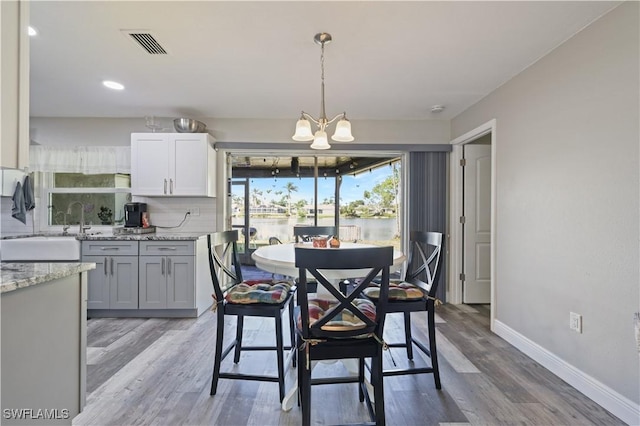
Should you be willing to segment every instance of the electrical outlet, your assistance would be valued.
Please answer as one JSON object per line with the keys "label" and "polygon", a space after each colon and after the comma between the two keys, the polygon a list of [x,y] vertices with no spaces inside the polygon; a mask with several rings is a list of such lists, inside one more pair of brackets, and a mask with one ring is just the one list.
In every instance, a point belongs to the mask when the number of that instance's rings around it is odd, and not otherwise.
{"label": "electrical outlet", "polygon": [[582,333],[582,316],[579,314],[572,312],[570,312],[570,318],[569,323],[570,329],[575,331],[578,333]]}
{"label": "electrical outlet", "polygon": [[199,216],[200,214],[199,208],[195,207],[193,208],[191,208],[187,209],[187,212],[192,216]]}

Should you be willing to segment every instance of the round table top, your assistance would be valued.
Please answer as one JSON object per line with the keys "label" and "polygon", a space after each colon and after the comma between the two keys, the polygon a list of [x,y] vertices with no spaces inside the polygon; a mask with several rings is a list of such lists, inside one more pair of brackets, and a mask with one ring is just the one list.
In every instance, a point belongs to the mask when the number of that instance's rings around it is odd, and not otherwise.
{"label": "round table top", "polygon": [[[295,254],[294,249],[296,243],[269,245],[260,247],[253,252],[252,257],[258,268],[272,273],[294,277],[298,276],[298,271],[295,265]],[[342,270],[326,273],[327,278],[354,278],[366,275],[366,269],[362,270]],[[340,248],[327,248],[321,250],[347,250],[357,248],[376,247],[371,244],[341,242]],[[399,268],[405,260],[405,256],[401,251],[394,249],[392,270],[394,267]],[[298,243],[298,245],[312,247],[312,243]],[[333,273],[337,276],[332,277]]]}

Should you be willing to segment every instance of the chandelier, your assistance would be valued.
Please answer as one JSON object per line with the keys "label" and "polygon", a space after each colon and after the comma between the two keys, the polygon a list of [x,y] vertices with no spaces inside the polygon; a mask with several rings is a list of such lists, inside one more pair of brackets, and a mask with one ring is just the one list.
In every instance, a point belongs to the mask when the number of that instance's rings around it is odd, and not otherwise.
{"label": "chandelier", "polygon": [[[321,55],[320,59],[321,67],[321,109],[319,119],[316,119],[306,112],[302,111],[300,119],[296,122],[296,129],[292,139],[296,141],[313,141],[310,148],[321,150],[330,148],[325,130],[328,125],[340,118],[336,125],[336,129],[332,139],[339,142],[349,142],[355,140],[351,133],[351,125],[344,111],[328,121],[325,111],[324,80],[324,50],[325,44],[332,41],[331,35],[327,33],[319,33],[314,36],[315,43],[321,45]],[[313,134],[311,128],[310,119],[319,129]]]}

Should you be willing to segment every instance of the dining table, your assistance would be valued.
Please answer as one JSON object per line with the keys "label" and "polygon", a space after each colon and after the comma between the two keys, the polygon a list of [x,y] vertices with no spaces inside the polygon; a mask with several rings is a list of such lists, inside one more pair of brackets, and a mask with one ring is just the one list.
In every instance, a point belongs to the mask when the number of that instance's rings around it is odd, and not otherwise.
{"label": "dining table", "polygon": [[[294,277],[298,277],[298,270],[295,265],[295,247],[302,247],[320,250],[339,250],[344,251],[347,256],[350,249],[376,247],[376,245],[365,243],[341,242],[340,246],[335,248],[329,247],[324,248],[314,247],[312,242],[304,242],[302,243],[289,243],[261,246],[252,253],[252,258],[258,268],[272,273],[287,276]],[[337,280],[362,277],[368,273],[368,269],[359,269],[357,270],[328,270],[322,271],[329,280]],[[393,264],[391,268],[391,272],[399,270],[406,259],[402,251],[394,248],[393,257]]]}
{"label": "dining table", "polygon": [[[347,257],[349,249],[375,247],[376,245],[364,243],[342,242],[339,247],[313,247],[313,242],[304,242],[302,243],[290,243],[261,246],[252,253],[252,258],[258,268],[272,273],[292,277],[297,277],[299,273],[295,265],[295,247],[303,247],[318,250],[342,250]],[[370,269],[364,268],[341,270],[343,269],[321,270],[323,274],[336,288],[341,280],[366,276]],[[294,397],[297,393],[297,378],[295,383],[282,401],[282,409],[287,412],[293,407]],[[394,248],[393,257],[393,262],[390,273],[400,269],[407,258],[403,252]],[[353,360],[341,360],[349,372],[354,375],[358,373],[358,364]],[[333,297],[323,286],[318,286],[318,298]]]}

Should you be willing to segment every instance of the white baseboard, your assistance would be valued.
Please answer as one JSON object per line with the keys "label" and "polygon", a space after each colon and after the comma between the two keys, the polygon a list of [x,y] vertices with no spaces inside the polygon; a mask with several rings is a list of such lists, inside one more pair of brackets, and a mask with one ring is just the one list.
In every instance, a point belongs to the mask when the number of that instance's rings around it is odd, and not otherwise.
{"label": "white baseboard", "polygon": [[598,404],[628,424],[633,426],[640,425],[640,405],[633,402],[565,361],[499,321],[495,319],[493,329],[496,334],[514,346]]}

